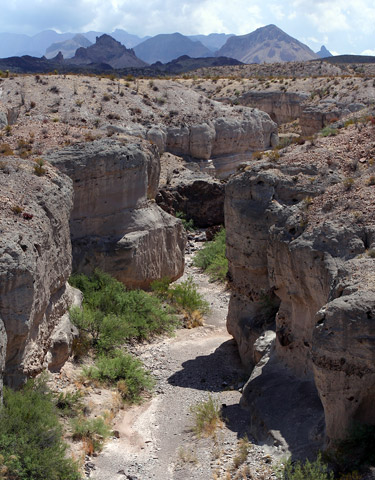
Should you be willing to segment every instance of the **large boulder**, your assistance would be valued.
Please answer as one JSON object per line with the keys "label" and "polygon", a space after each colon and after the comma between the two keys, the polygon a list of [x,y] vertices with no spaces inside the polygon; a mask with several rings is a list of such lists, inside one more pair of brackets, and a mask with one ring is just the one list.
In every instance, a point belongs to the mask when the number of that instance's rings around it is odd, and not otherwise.
{"label": "large boulder", "polygon": [[185,234],[181,222],[163,211],[155,203],[160,171],[160,160],[156,148],[147,142],[105,139],[71,146],[50,154],[48,160],[73,179],[74,189],[74,204],[70,222],[73,251],[73,269],[87,273],[98,267],[111,274],[128,286],[134,288],[147,288],[152,281],[164,277],[177,278],[183,273],[184,261]]}
{"label": "large boulder", "polygon": [[195,226],[202,227],[207,227],[216,225],[220,225],[224,223],[224,199],[225,185],[220,181],[205,173],[193,171],[187,168],[180,167],[172,177],[168,185],[163,185],[160,189],[156,197],[156,201],[161,208],[174,216],[178,212],[183,212],[187,219],[192,219]]}
{"label": "large boulder", "polygon": [[[3,368],[4,341],[7,337],[4,375],[6,384],[16,386],[27,376],[34,375],[48,366],[48,352],[53,350],[51,338],[61,319],[71,305],[72,292],[67,282],[71,272],[71,247],[69,227],[69,218],[72,205],[72,181],[50,166],[45,166],[46,173],[41,176],[34,175],[32,162],[8,157],[0,171],[0,311],[0,328],[5,327],[6,337],[0,334],[0,372]],[[70,352],[66,350],[65,358],[60,360],[62,364],[67,358]]]}

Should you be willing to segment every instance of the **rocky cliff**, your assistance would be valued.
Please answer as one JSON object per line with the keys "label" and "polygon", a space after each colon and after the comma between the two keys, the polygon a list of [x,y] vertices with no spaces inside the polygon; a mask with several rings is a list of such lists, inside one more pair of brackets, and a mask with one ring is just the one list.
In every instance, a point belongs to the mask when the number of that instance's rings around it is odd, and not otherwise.
{"label": "rocky cliff", "polygon": [[[287,443],[301,444],[301,438],[290,438],[290,426],[297,418],[297,408],[302,408],[298,422],[309,430],[302,441],[306,444],[314,438],[319,444],[319,398],[324,409],[326,441],[331,441],[344,437],[351,422],[357,420],[373,424],[374,419],[371,407],[375,390],[375,356],[373,257],[375,242],[373,169],[371,160],[375,147],[371,141],[372,127],[367,126],[361,133],[350,127],[334,139],[320,139],[315,146],[308,143],[285,150],[276,164],[262,160],[229,182],[226,190],[225,217],[227,232],[227,254],[233,291],[228,314],[228,329],[236,339],[244,363],[252,370],[261,356],[257,343],[264,333],[275,325],[276,339],[271,341],[270,352],[255,368],[244,393],[243,404],[252,406],[254,425],[265,424]],[[277,415],[270,410],[276,395],[282,405]],[[285,420],[283,425],[280,419],[281,411]]]}
{"label": "rocky cliff", "polygon": [[5,383],[16,387],[26,376],[37,374],[43,367],[57,368],[66,360],[74,332],[68,320],[64,315],[74,299],[73,289],[66,283],[71,271],[71,248],[69,228],[69,217],[72,205],[72,181],[50,166],[43,167],[45,173],[40,176],[34,175],[33,162],[7,157],[0,165],[0,361],[0,372],[4,370]]}
{"label": "rocky cliff", "polygon": [[88,273],[97,267],[110,273],[128,286],[140,288],[148,287],[153,280],[167,276],[176,280],[184,271],[184,257],[185,235],[181,222],[160,209],[155,202],[160,171],[160,160],[156,148],[148,143],[131,139],[120,141],[105,139],[96,141],[74,145],[48,155],[48,160],[73,179],[74,189],[74,204],[70,222],[73,248],[73,269]]}

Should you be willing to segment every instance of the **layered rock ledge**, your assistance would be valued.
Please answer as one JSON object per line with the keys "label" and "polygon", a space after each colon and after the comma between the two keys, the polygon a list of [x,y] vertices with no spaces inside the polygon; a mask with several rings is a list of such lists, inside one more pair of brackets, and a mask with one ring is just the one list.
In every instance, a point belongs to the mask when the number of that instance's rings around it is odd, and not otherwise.
{"label": "layered rock ledge", "polygon": [[[252,373],[244,392],[243,405],[251,406],[255,430],[259,431],[261,421],[276,442],[298,450],[298,443],[322,445],[324,434],[327,443],[344,437],[350,424],[356,420],[371,424],[375,423],[372,406],[375,395],[375,293],[373,249],[375,245],[373,156],[375,152],[372,126],[368,125],[360,131],[351,126],[332,139],[323,139],[285,150],[276,164],[261,160],[230,181],[226,189],[225,220],[227,231],[227,252],[232,289],[227,328],[237,341],[242,359]],[[257,340],[273,326],[275,321],[276,339],[270,338],[269,349],[259,351]],[[291,435],[296,421],[304,435],[303,439]],[[271,407],[275,398],[279,398],[277,415]],[[320,402],[324,410],[324,423],[320,417],[319,408]]]}
{"label": "layered rock ledge", "polygon": [[160,159],[156,147],[142,141],[132,138],[120,140],[104,139],[70,146],[48,155],[48,160],[73,180],[74,192],[74,204],[70,222],[73,251],[73,269],[87,274],[97,267],[111,274],[128,286],[134,288],[147,288],[152,281],[164,277],[177,278],[183,273],[184,261],[185,233],[181,221],[164,212],[155,202],[160,172]]}
{"label": "layered rock ledge", "polygon": [[58,368],[68,357],[74,331],[65,315],[73,301],[74,293],[67,283],[71,270],[71,247],[69,227],[69,218],[72,205],[72,181],[50,166],[44,166],[45,174],[41,176],[34,175],[33,162],[8,157],[0,162],[0,354],[0,372],[4,371],[5,383],[16,387],[27,376],[34,375],[44,368]]}

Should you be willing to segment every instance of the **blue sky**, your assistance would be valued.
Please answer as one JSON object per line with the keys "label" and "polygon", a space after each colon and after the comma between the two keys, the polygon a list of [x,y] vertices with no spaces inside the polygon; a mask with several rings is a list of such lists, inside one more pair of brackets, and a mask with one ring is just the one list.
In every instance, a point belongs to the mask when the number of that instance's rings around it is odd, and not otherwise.
{"label": "blue sky", "polygon": [[33,34],[46,29],[53,29],[60,32],[81,32],[91,30],[110,32],[117,28],[121,28],[129,32],[140,36],[179,32],[183,34],[206,34],[214,32],[233,33],[239,35],[249,33],[259,27],[273,23],[290,35],[309,45],[315,52],[324,43],[331,52],[339,54],[350,53],[375,55],[375,2],[371,0],[352,0],[348,2],[341,0],[292,0],[287,2],[276,0],[111,0],[12,0],[6,2],[2,0],[0,23],[0,32],[9,32]]}

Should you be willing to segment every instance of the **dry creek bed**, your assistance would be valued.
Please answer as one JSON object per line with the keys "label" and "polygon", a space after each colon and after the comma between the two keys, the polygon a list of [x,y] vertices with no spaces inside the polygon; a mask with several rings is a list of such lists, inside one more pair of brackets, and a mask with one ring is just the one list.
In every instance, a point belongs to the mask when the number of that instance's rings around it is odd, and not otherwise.
{"label": "dry creek bed", "polygon": [[[191,275],[200,292],[210,304],[210,313],[206,316],[204,326],[189,330],[185,329],[178,330],[175,336],[160,338],[151,343],[138,345],[132,351],[156,377],[156,387],[152,398],[140,405],[121,410],[116,417],[114,427],[118,438],[113,438],[107,442],[102,452],[96,457],[86,457],[85,475],[96,480],[161,480],[256,479],[265,479],[275,478],[272,466],[273,460],[267,447],[252,444],[246,459],[238,468],[234,468],[234,460],[238,452],[240,439],[246,435],[249,425],[249,414],[240,408],[239,403],[246,375],[242,368],[234,340],[227,332],[225,324],[230,293],[221,284],[209,282],[209,278],[192,265],[192,259],[195,252],[202,244],[192,237],[189,242],[184,279]],[[224,419],[223,427],[218,429],[215,437],[199,438],[192,432],[193,422],[192,406],[209,399],[210,395],[221,405]]]}

